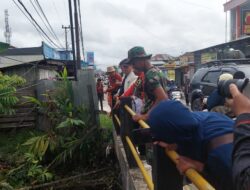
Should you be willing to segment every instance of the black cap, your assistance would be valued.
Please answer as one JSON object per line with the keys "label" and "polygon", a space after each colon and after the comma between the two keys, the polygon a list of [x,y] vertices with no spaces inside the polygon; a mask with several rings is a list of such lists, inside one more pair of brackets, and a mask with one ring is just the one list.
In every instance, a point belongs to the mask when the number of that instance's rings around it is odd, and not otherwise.
{"label": "black cap", "polygon": [[131,64],[130,60],[126,58],[127,59],[123,59],[119,64],[119,66],[124,65],[130,65]]}

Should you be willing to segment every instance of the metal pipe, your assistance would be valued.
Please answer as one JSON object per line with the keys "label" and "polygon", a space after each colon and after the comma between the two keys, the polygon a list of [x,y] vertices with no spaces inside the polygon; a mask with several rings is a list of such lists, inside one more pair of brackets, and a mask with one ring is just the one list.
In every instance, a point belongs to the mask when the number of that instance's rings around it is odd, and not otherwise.
{"label": "metal pipe", "polygon": [[[199,173],[195,170],[191,168],[186,170],[185,174],[194,184],[199,190],[215,190]],[[166,149],[165,148],[165,152],[168,157],[169,157],[176,165],[178,161],[177,160],[179,156],[175,151],[170,151]]]}
{"label": "metal pipe", "polygon": [[146,183],[147,183],[149,189],[152,190],[154,189],[154,185],[151,178],[148,174],[142,162],[139,157],[137,152],[130,139],[127,135],[126,137],[125,137],[128,144],[133,155],[140,170],[144,178]]}
{"label": "metal pipe", "polygon": [[117,115],[115,113],[114,116],[119,126],[120,127],[121,127],[121,123]]}
{"label": "metal pipe", "polygon": [[[128,106],[126,105],[124,106],[125,108],[131,116],[133,116],[137,114]],[[138,122],[142,128],[150,128],[149,125],[142,120],[139,120]]]}

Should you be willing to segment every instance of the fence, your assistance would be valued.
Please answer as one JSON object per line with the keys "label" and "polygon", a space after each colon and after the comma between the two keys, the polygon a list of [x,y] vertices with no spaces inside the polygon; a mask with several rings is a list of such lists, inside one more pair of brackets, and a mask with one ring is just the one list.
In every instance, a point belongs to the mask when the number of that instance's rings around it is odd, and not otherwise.
{"label": "fence", "polygon": [[[152,179],[148,174],[139,156],[135,147],[137,142],[133,137],[132,132],[136,124],[132,119],[132,116],[136,114],[134,112],[131,108],[132,101],[130,97],[121,98],[120,110],[114,110],[112,115],[113,117],[113,123],[116,130],[117,134],[120,134],[123,143],[127,158],[130,169],[131,168],[139,167],[140,170],[149,189],[152,190],[179,190],[183,189],[183,176],[181,176],[176,168],[177,159],[179,155],[175,151],[171,151],[165,150],[157,145],[153,145],[152,173]],[[186,170],[185,175],[198,189],[203,190],[215,190],[196,170],[189,168],[191,169]],[[143,128],[150,128],[143,120],[139,120],[138,123]]]}

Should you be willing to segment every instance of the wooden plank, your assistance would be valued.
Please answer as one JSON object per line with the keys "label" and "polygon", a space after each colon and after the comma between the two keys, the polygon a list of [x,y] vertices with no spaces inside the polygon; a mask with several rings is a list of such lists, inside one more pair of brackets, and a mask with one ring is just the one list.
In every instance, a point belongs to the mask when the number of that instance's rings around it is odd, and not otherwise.
{"label": "wooden plank", "polygon": [[[21,113],[30,113],[32,109],[29,107],[20,107],[15,109],[16,113],[16,114]],[[36,112],[35,108],[33,111],[34,112]]]}
{"label": "wooden plank", "polygon": [[31,121],[35,121],[35,117],[33,116],[26,116],[28,117],[23,117],[9,118],[0,118],[0,123],[11,123],[18,122]]}
{"label": "wooden plank", "polygon": [[23,103],[25,102],[21,102],[17,103],[14,107],[15,108],[23,107],[27,108],[31,108],[35,106],[33,103],[27,103],[29,102]]}
{"label": "wooden plank", "polygon": [[26,123],[20,124],[16,123],[6,124],[0,124],[0,129],[4,129],[15,128],[25,128],[23,127],[27,128],[31,128],[35,127],[35,124],[32,122],[28,122]]}
{"label": "wooden plank", "polygon": [[23,118],[29,116],[34,116],[37,114],[34,112],[25,112],[23,113],[18,113],[11,115],[0,115],[0,119],[3,118],[14,118],[19,117]]}

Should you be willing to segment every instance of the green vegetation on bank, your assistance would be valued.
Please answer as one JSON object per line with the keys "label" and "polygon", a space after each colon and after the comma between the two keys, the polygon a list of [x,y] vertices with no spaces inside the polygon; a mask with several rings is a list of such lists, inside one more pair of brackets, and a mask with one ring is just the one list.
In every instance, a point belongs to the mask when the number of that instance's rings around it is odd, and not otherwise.
{"label": "green vegetation on bank", "polygon": [[[74,189],[77,184],[83,189],[118,189],[117,176],[113,161],[105,156],[106,152],[106,148],[112,140],[112,124],[110,119],[105,116],[100,116],[105,124],[100,128],[94,124],[89,111],[83,106],[74,106],[72,82],[67,79],[67,71],[65,70],[60,76],[61,80],[53,91],[44,94],[46,101],[42,102],[33,97],[25,97],[27,101],[31,102],[35,105],[40,116],[48,119],[49,126],[47,130],[43,132],[32,130],[31,134],[29,130],[18,130],[11,132],[0,132],[0,158],[0,190],[5,188],[12,189],[25,188],[29,189],[30,186],[49,189],[48,188],[59,185],[63,187],[67,186],[70,189]],[[49,184],[53,186],[46,186]]]}
{"label": "green vegetation on bank", "polygon": [[38,135],[43,134],[43,132],[32,129],[22,129],[17,131],[1,132],[0,135],[0,162],[2,161],[6,161],[8,165],[9,164],[15,163],[17,161],[23,160],[23,156],[27,148],[21,145],[34,135]]}
{"label": "green vegetation on bank", "polygon": [[10,115],[15,113],[15,110],[13,109],[13,105],[14,107],[18,101],[18,99],[16,96],[16,88],[21,86],[26,82],[23,78],[16,75],[11,76],[5,75],[0,72],[0,114]]}
{"label": "green vegetation on bank", "polygon": [[101,127],[111,130],[112,130],[112,124],[113,126],[112,121],[111,117],[110,117],[106,114],[100,114],[99,117],[100,117],[100,121]]}

